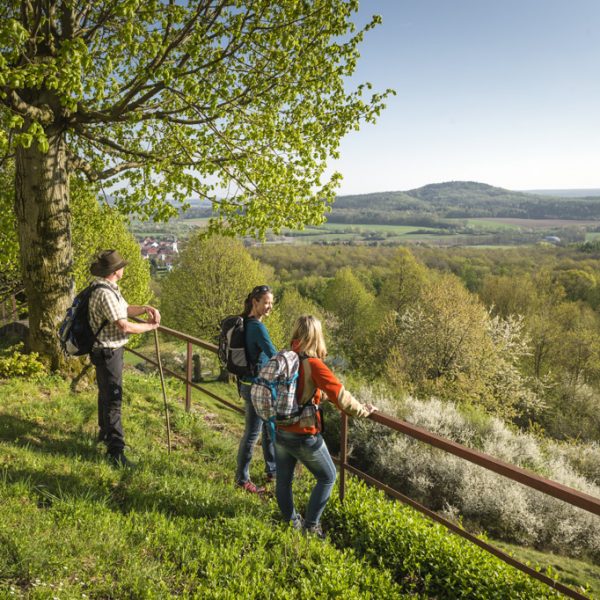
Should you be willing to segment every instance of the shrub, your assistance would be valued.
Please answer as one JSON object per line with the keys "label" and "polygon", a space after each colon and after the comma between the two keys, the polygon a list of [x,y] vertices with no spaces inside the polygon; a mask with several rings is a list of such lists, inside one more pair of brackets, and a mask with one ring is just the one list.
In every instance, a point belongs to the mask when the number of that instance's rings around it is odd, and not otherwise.
{"label": "shrub", "polygon": [[23,343],[18,344],[0,352],[0,378],[21,377],[34,377],[42,375],[46,373],[46,369],[43,363],[39,359],[39,354],[35,352],[27,353],[23,353]]}
{"label": "shrub", "polygon": [[349,480],[343,504],[336,499],[331,502],[327,514],[331,537],[342,547],[351,548],[374,563],[391,571],[406,591],[437,598],[466,598],[487,600],[491,598],[522,599],[539,598],[559,598],[558,593],[511,567],[472,544],[448,532],[444,527],[422,518],[412,509],[387,500],[383,493],[366,487],[363,483]]}
{"label": "shrub", "polygon": [[[484,529],[498,538],[574,556],[588,555],[596,559],[600,558],[600,523],[593,515],[495,474],[469,462],[431,447],[408,436],[395,433],[367,420],[354,420],[351,425],[350,443],[353,461],[373,475],[418,501],[451,517],[460,516],[470,528]],[[412,423],[464,445],[477,449],[506,462],[517,465],[594,496],[600,496],[600,487],[597,483],[600,470],[600,453],[597,446],[589,445],[586,453],[580,456],[571,445],[542,440],[510,428],[497,418],[489,416],[471,407],[466,415],[452,403],[433,399],[424,401],[409,397],[400,404],[366,387],[356,394],[361,400],[371,402],[384,412],[395,414]],[[331,447],[336,449],[339,428],[337,420],[329,418],[327,437]]]}

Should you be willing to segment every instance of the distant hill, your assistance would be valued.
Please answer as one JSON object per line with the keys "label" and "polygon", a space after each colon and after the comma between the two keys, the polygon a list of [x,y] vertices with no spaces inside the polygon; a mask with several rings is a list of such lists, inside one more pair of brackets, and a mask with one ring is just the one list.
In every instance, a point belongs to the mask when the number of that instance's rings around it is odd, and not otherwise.
{"label": "distant hill", "polygon": [[477,205],[482,203],[497,202],[528,202],[537,197],[530,194],[508,190],[482,183],[466,181],[453,181],[444,183],[431,184],[406,192],[407,196],[415,197],[433,204],[447,204],[452,203]]}
{"label": "distant hill", "polygon": [[509,190],[478,182],[462,181],[454,181],[427,185],[410,191],[385,192],[338,197],[328,221],[342,223],[371,223],[408,224],[426,226],[444,219],[493,217],[504,218],[600,220],[600,197],[561,197]]}
{"label": "distant hill", "polygon": [[581,198],[600,197],[600,189],[592,188],[586,188],[584,189],[556,189],[534,190],[520,190],[520,191],[531,194],[550,196],[555,196],[569,198]]}

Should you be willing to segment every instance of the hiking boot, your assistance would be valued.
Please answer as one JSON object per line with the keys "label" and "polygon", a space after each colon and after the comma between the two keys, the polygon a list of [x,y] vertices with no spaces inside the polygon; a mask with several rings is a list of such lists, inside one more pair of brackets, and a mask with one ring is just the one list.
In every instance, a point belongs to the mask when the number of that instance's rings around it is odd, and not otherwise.
{"label": "hiking boot", "polygon": [[308,526],[304,526],[303,531],[304,534],[311,535],[316,537],[321,540],[325,540],[326,537],[319,522],[318,524]]}
{"label": "hiking boot", "polygon": [[264,487],[259,487],[249,480],[243,483],[238,483],[237,486],[246,491],[250,493],[257,494],[262,494],[266,491]]}
{"label": "hiking boot", "polygon": [[123,452],[116,454],[108,454],[108,458],[109,462],[113,467],[118,468],[134,468],[134,464],[130,461],[127,458]]}

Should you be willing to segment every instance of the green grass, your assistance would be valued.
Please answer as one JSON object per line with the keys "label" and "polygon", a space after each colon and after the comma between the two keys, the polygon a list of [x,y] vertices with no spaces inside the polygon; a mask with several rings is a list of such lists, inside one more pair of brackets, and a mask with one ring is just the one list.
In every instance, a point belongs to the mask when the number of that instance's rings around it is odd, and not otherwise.
{"label": "green grass", "polygon": [[544,564],[550,567],[554,572],[559,574],[562,582],[568,585],[575,587],[582,582],[586,582],[593,597],[600,598],[600,570],[597,566],[581,560],[560,556],[550,553],[545,553],[537,551],[533,549],[507,543],[502,541],[492,540],[491,543],[501,549],[523,562],[527,562],[531,564]]}
{"label": "green grass", "polygon": [[[492,232],[519,231],[520,227],[516,225],[500,222],[493,220],[479,219],[466,219],[467,226],[480,230]],[[461,222],[461,219],[456,221]]]}
{"label": "green grass", "polygon": [[[182,408],[183,385],[167,381],[171,412],[173,452],[167,455],[160,383],[156,375],[142,375],[130,370],[125,373],[124,422],[130,457],[139,464],[135,471],[111,469],[93,438],[96,432],[95,387],[74,395],[66,382],[54,376],[32,381],[0,380],[0,598],[8,598],[387,598],[536,598],[555,597],[546,588],[408,509],[351,480],[346,501],[341,505],[335,492],[323,517],[330,541],[324,543],[305,538],[282,523],[274,499],[262,500],[234,488],[233,479],[237,446],[243,422],[236,412],[214,408],[199,391],[194,398],[194,410],[188,415]],[[295,487],[299,508],[305,506],[312,478],[302,469]],[[208,382],[209,388],[235,396],[234,387]],[[252,464],[252,478],[261,482],[260,460]]]}
{"label": "green grass", "polygon": [[358,231],[371,232],[389,232],[401,235],[408,234],[420,230],[434,230],[434,228],[415,226],[389,225],[381,224],[350,224],[326,223],[321,227],[325,229],[339,230],[343,229],[354,228]]}

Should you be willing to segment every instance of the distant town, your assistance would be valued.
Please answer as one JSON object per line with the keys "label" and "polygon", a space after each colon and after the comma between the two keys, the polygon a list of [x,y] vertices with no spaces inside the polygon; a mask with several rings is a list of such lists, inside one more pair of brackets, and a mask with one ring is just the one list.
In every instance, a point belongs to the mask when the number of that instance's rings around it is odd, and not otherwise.
{"label": "distant town", "polygon": [[157,270],[165,270],[170,271],[179,253],[177,237],[162,238],[158,238],[146,236],[146,237],[138,239],[140,246],[141,253],[143,258],[149,260],[152,267]]}

